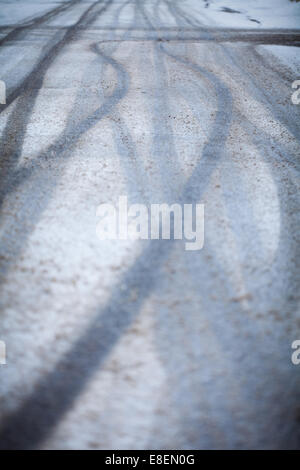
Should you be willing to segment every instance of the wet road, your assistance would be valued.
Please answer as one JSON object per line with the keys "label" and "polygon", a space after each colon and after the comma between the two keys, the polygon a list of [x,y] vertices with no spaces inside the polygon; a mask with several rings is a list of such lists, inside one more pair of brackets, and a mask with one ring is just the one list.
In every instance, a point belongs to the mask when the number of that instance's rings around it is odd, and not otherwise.
{"label": "wet road", "polygon": [[[6,342],[8,363],[0,368],[0,448],[64,448],[137,449],[296,448],[299,444],[299,400],[300,368],[291,363],[291,343],[300,337],[299,296],[299,107],[291,102],[292,84],[300,76],[260,45],[300,46],[300,29],[226,28],[210,22],[196,1],[141,0],[92,2],[75,0],[62,3],[32,2],[32,11],[7,5],[0,29],[0,76],[7,88],[6,104],[0,105],[0,200],[1,208],[0,231],[0,339]],[[96,209],[102,203],[116,204],[120,195],[127,195],[130,204],[175,203],[203,203],[205,208],[205,242],[201,251],[185,251],[183,240],[98,240]]]}

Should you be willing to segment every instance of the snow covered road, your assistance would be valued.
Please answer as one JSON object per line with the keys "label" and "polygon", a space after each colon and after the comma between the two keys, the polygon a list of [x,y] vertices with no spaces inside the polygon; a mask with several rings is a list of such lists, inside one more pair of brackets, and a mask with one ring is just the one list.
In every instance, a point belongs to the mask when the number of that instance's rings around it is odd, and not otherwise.
{"label": "snow covered road", "polygon": [[[6,104],[0,104],[0,341],[6,342],[6,365],[0,365],[0,448],[85,449],[258,449],[299,448],[300,439],[300,366],[291,362],[291,343],[300,338],[299,279],[299,202],[300,104],[292,104],[293,82],[300,79],[300,4],[286,0],[102,0],[98,1],[0,0],[0,79],[6,85]],[[182,240],[99,240],[96,234],[98,205],[115,204],[125,194],[129,204],[200,203],[205,206],[205,240],[201,251],[186,251]]]}

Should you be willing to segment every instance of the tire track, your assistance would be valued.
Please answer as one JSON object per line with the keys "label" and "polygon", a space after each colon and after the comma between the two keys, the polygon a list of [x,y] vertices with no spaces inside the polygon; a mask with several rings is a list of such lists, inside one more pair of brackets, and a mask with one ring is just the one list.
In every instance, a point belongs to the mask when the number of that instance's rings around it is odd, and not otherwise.
{"label": "tire track", "polygon": [[[247,315],[251,312],[244,311],[244,322],[245,322],[242,326],[241,331],[245,331],[246,335],[249,335],[249,331],[252,338],[253,336],[252,342],[256,347],[256,352],[261,348],[257,348],[258,343],[257,338],[261,337],[262,332],[260,332],[256,324],[251,325],[247,319]],[[219,325],[222,324],[222,320],[220,317],[216,323],[215,320],[213,325],[214,331],[219,331],[218,337],[221,338],[221,342],[224,343],[222,348],[226,351],[230,351],[230,345],[234,339],[236,334],[234,330],[230,333],[227,326],[227,333],[229,333],[228,342],[222,340],[226,334],[226,330],[220,330]],[[283,445],[288,447],[292,444],[288,443],[292,435],[296,436],[293,440],[295,443],[297,439],[297,433],[295,428],[295,424],[293,427],[293,421],[291,418],[289,425],[285,431],[281,433],[279,445]],[[277,269],[281,270],[281,266],[286,264],[284,258],[287,252],[285,238],[281,232],[280,243],[277,252],[276,263]],[[289,391],[290,394],[288,399],[282,403],[283,413],[287,412],[290,414],[288,410],[289,406],[289,400],[290,398],[290,406],[295,408],[295,399],[293,393],[293,388],[291,387]],[[285,205],[280,198],[281,216],[281,227],[283,224],[286,228],[286,224],[290,224],[286,215],[282,216],[285,212]],[[281,349],[281,345],[280,343],[276,345],[271,343],[269,346],[270,350],[274,350],[274,358]],[[185,63],[190,68],[190,62],[188,62],[184,59],[178,57],[173,54],[167,53],[175,59]],[[244,395],[247,401],[251,400],[252,392],[256,392],[250,389],[248,394],[244,388]],[[230,360],[232,364],[238,363],[240,368],[234,372],[238,377],[241,366],[238,360],[237,362],[234,357]],[[264,349],[267,343],[261,339],[261,344],[263,348],[260,352],[260,357],[264,357]],[[289,375],[290,374],[286,373],[286,377],[282,377],[282,384],[289,380]],[[276,390],[277,382],[278,378],[274,379],[273,390]],[[248,374],[249,372],[251,376],[251,362],[247,368]],[[290,291],[285,294],[287,299],[292,295]],[[256,387],[259,382],[257,374],[256,382],[252,387]],[[294,233],[296,227],[291,227],[291,233]],[[224,48],[226,58],[228,55],[227,48]],[[218,266],[218,272],[221,273],[222,272],[222,268]],[[236,314],[237,318],[241,314],[237,310]],[[265,147],[265,153],[268,154],[268,149]],[[207,311],[212,311],[212,308],[207,308]],[[260,377],[262,384],[263,382],[263,376]],[[237,233],[237,240],[241,240]],[[253,132],[253,136],[257,135]],[[272,168],[272,172],[274,175],[274,171]],[[288,308],[288,304],[286,304],[286,308]],[[242,249],[241,245],[240,247],[241,251]],[[256,363],[254,360],[254,365]],[[261,373],[263,374],[263,370]]]}
{"label": "tire track", "polygon": [[[162,265],[174,245],[174,240],[167,241],[153,240],[148,243],[146,248],[123,277],[112,293],[106,307],[98,313],[95,319],[59,362],[53,370],[36,384],[34,392],[16,411],[6,418],[0,432],[0,449],[35,448],[49,434],[64,415],[71,407],[95,372],[98,371],[105,358],[119,340],[124,331],[133,321],[139,313],[141,306],[159,282],[159,272]],[[187,181],[178,202],[189,202],[198,201],[209,181],[210,176],[222,153],[231,119],[231,97],[214,78],[213,84],[217,85],[218,113],[207,144],[203,152],[202,158],[191,177]],[[128,305],[127,292],[136,286],[140,287],[136,300]],[[121,284],[127,286],[126,292],[120,289]],[[18,435],[14,432],[18,428]],[[207,166],[207,162],[213,163]]]}
{"label": "tire track", "polygon": [[[101,52],[98,46],[93,46],[93,51],[102,58],[103,61],[115,68],[118,78],[118,85],[111,95],[106,98],[101,106],[91,115],[77,125],[71,128],[67,128],[55,142],[48,147],[38,159],[31,163],[31,165],[17,172],[17,182],[28,180],[29,176],[31,180],[31,190],[24,199],[22,205],[25,217],[23,230],[19,230],[19,236],[16,236],[13,246],[6,250],[10,258],[6,264],[2,264],[1,270],[2,276],[9,267],[12,261],[16,259],[21,252],[28,237],[34,228],[41,215],[47,206],[51,198],[54,189],[57,183],[57,176],[52,169],[46,167],[44,171],[41,165],[43,161],[51,163],[53,159],[48,155],[56,155],[56,159],[60,157],[62,165],[65,163],[75,145],[83,134],[111,112],[111,111],[125,95],[128,89],[129,78],[124,68],[113,59]],[[11,230],[9,225],[3,233],[3,240],[5,240]],[[16,183],[12,178],[8,183],[16,187]],[[30,221],[31,228],[26,227],[26,219]],[[35,188],[34,192],[35,196],[32,200],[33,186]],[[99,13],[103,13],[102,9]]]}
{"label": "tire track", "polygon": [[21,85],[9,95],[6,106],[4,105],[2,111],[7,107],[20,95],[19,103],[9,118],[1,138],[0,153],[2,155],[0,179],[0,208],[7,192],[12,190],[12,187],[9,191],[12,170],[17,164],[20,157],[28,123],[37,97],[45,76],[49,68],[62,50],[67,45],[73,40],[78,28],[85,27],[94,20],[94,15],[98,16],[104,12],[112,2],[112,0],[107,0],[97,13],[97,10],[102,2],[101,0],[94,3],[84,12],[76,23],[67,31],[62,39],[52,47],[52,49],[41,59],[22,85]]}
{"label": "tire track", "polygon": [[93,15],[97,14],[97,9],[102,8],[101,13],[105,11],[112,2],[114,0],[98,0],[90,5],[84,13],[80,17],[77,22],[70,27],[59,41],[47,51],[46,55],[40,59],[34,68],[19,86],[8,92],[6,102],[6,104],[0,105],[0,113],[4,111],[19,95],[31,89],[40,87],[46,72],[63,48],[74,39],[76,34],[80,28],[87,28],[89,24],[93,21]]}
{"label": "tire track", "polygon": [[[31,113],[42,82],[42,79],[40,85],[28,90],[19,98],[20,102],[9,118],[8,122],[2,136],[2,148],[0,144],[0,154],[2,155],[0,179],[0,208],[5,197],[10,193],[14,191],[29,178],[33,177],[43,170],[36,166],[36,158],[31,164],[22,166],[21,168],[16,168],[22,150],[22,146],[26,132]],[[39,165],[48,159],[48,153],[56,154],[56,158],[61,155],[60,147],[66,149],[67,142],[73,139],[74,129],[74,125],[70,125],[64,132],[61,138],[57,139],[56,143],[51,145],[37,157]],[[76,129],[75,133],[80,137],[85,132],[81,127],[80,123]],[[129,0],[116,11],[115,22],[120,13],[126,6],[129,2]],[[126,83],[130,79],[126,76]],[[74,115],[72,111],[72,118],[74,121]],[[63,140],[65,140],[66,145],[63,145]],[[53,156],[50,160],[53,161]]]}
{"label": "tire track", "polygon": [[[7,448],[30,448],[35,447],[52,431],[59,420],[72,405],[94,373],[118,341],[121,335],[137,316],[144,301],[158,284],[160,277],[159,269],[174,245],[173,241],[161,243],[154,241],[149,243],[147,247],[113,292],[106,308],[99,313],[96,319],[62,359],[54,370],[37,384],[35,391],[12,416],[8,417],[0,431],[0,447]],[[218,113],[212,128],[208,144],[205,146],[201,160],[192,176],[185,185],[180,201],[191,202],[199,200],[209,181],[213,170],[219,162],[223,152],[232,117],[232,98],[222,83],[214,76],[207,75],[207,71],[203,69],[199,70],[197,64],[192,65],[197,73],[212,78],[218,101]],[[127,291],[137,286],[140,288],[138,297],[132,306],[127,304]],[[126,78],[122,77],[122,70],[119,70],[119,81],[126,85]],[[125,283],[127,290],[124,294],[118,286]],[[160,48],[165,52],[165,48],[161,44]],[[94,52],[100,53],[99,47]],[[19,436],[14,435],[17,429]],[[110,56],[104,59],[112,60]],[[179,57],[173,56],[174,61]]]}
{"label": "tire track", "polygon": [[74,6],[82,0],[72,0],[62,4],[46,13],[40,16],[34,18],[19,25],[11,31],[3,38],[0,41],[0,47],[7,43],[7,42],[12,41],[23,39],[25,33],[34,28],[54,18],[60,14],[68,10]]}
{"label": "tire track", "polygon": [[[167,116],[171,114],[170,109],[170,102],[168,94],[167,78],[167,73],[163,55],[159,46],[160,42],[160,31],[153,24],[146,13],[143,2],[136,0],[136,4],[142,20],[149,28],[155,32],[153,47],[154,51],[153,57],[154,59],[155,79],[154,83],[155,93],[155,99],[148,99],[149,106],[152,111],[152,117],[153,140],[151,148],[151,152],[159,172],[160,184],[161,190],[165,201],[171,201],[173,197],[173,186],[182,183],[181,172],[178,156],[174,141],[172,125],[169,124]],[[163,143],[161,137],[162,133],[164,136]],[[168,181],[164,178],[168,174]]]}

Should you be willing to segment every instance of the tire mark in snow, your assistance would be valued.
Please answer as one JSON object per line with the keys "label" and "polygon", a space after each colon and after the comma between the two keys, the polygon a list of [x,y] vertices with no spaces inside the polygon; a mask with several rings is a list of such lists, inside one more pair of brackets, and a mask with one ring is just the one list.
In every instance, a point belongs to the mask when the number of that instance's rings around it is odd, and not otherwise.
{"label": "tire mark in snow", "polygon": [[[43,83],[44,78],[48,70],[58,55],[66,45],[72,41],[78,28],[82,26],[87,26],[90,22],[95,21],[93,15],[99,15],[105,12],[113,0],[107,0],[98,12],[94,11],[102,1],[95,2],[84,12],[76,23],[70,27],[62,39],[52,47],[52,48],[39,62],[20,87],[19,87],[8,96],[7,103],[3,109],[8,106],[21,94],[18,105],[12,112],[8,119],[8,121],[2,135],[0,147],[0,153],[3,157],[1,162],[0,185],[1,189],[0,194],[0,208],[6,194],[16,188],[13,180],[18,179],[20,169],[14,175],[13,170],[16,166],[20,157],[28,123],[38,95]],[[51,145],[49,150],[54,150],[55,146]],[[58,144],[63,145],[61,138]],[[28,174],[28,171],[22,174]]]}
{"label": "tire mark in snow", "polygon": [[[6,104],[0,106],[0,113],[4,111],[20,94],[25,93],[28,89],[35,88],[40,88],[47,71],[63,48],[73,40],[78,30],[83,27],[87,27],[94,19],[94,15],[103,13],[114,0],[98,0],[92,4],[80,17],[78,21],[69,28],[67,30],[63,37],[50,48],[47,52],[38,62],[34,68],[24,80],[22,83],[12,90],[7,92]],[[102,9],[97,12],[98,6]]]}
{"label": "tire mark in snow", "polygon": [[40,16],[34,18],[30,20],[24,22],[20,24],[6,35],[4,38],[0,39],[0,47],[4,45],[7,42],[12,41],[19,40],[23,39],[24,35],[23,33],[27,33],[29,29],[30,30],[54,18],[60,14],[68,10],[74,6],[82,0],[71,0],[71,1],[64,3],[53,9]]}
{"label": "tire mark in snow", "polygon": [[[123,277],[112,293],[106,308],[102,309],[83,334],[72,346],[52,371],[40,380],[35,387],[35,391],[20,407],[5,420],[0,433],[0,448],[34,448],[48,435],[71,407],[95,372],[98,371],[105,358],[119,340],[122,334],[138,315],[141,307],[159,281],[159,272],[162,265],[174,245],[174,240],[167,241],[152,240]],[[178,201],[184,203],[198,201],[209,182],[210,177],[222,154],[231,120],[232,106],[230,94],[213,78],[218,101],[218,109],[215,122],[212,128],[209,140],[205,147],[200,161],[192,175],[188,180]],[[136,286],[140,287],[137,298],[134,302],[127,306],[127,292]],[[125,292],[120,289],[121,284],[128,286]],[[18,428],[18,436],[14,433]],[[52,396],[56,397],[55,403]],[[64,375],[62,380],[62,370]]]}

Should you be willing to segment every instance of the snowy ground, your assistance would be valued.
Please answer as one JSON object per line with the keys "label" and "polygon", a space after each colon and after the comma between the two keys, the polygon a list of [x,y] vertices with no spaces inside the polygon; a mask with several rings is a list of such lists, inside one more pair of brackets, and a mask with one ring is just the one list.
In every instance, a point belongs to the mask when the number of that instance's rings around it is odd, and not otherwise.
{"label": "snowy ground", "polygon": [[211,0],[203,1],[187,0],[182,3],[188,7],[191,14],[194,10],[202,19],[205,14],[204,22],[208,24],[233,28],[299,28],[300,18],[299,4],[285,0]]}
{"label": "snowy ground", "polygon": [[[299,403],[300,367],[291,363],[291,342],[300,337],[299,282],[299,106],[291,103],[292,83],[300,77],[300,4],[283,0],[207,0],[120,0],[47,2],[47,1],[0,1],[0,79],[7,83],[7,105],[0,105],[0,200],[1,208],[0,231],[0,339],[7,345],[7,364],[0,367],[0,448],[118,449],[298,448],[299,444]],[[117,203],[120,195],[127,195],[130,203],[197,202],[205,203],[205,244],[200,252],[185,252],[183,241],[100,241],[96,236],[96,209],[100,203]]]}

